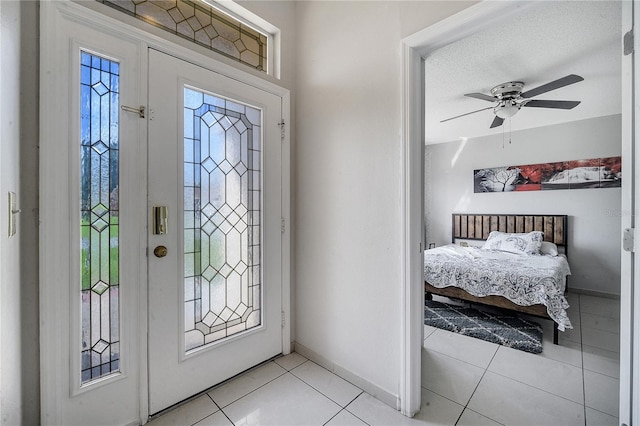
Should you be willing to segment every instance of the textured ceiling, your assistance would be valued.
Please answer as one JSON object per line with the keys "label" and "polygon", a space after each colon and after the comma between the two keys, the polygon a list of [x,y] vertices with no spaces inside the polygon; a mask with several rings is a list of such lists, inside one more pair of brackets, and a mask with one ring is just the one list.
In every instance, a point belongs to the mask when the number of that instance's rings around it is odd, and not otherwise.
{"label": "textured ceiling", "polygon": [[[533,4],[498,25],[443,47],[429,54],[425,59],[426,93],[425,101],[426,123],[426,144],[439,143],[493,134],[502,135],[503,130],[512,131],[620,113],[621,71],[621,7],[619,1],[541,1]],[[560,110],[536,108],[522,108],[512,119],[506,119],[503,126],[493,129],[489,128],[494,116],[492,109],[441,123],[445,119],[490,106],[490,102],[462,96],[466,93],[477,92],[488,94],[492,86],[509,81],[521,81],[525,83],[524,92],[569,74],[577,74],[584,77],[584,81],[540,95],[533,99],[578,100],[583,102],[572,110]]]}

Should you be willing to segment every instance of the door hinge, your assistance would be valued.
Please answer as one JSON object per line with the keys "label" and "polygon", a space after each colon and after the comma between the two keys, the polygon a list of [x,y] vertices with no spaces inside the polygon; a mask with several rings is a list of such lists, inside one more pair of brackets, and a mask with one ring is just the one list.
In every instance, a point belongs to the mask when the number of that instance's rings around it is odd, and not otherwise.
{"label": "door hinge", "polygon": [[635,250],[635,229],[633,228],[628,228],[624,230],[623,235],[623,239],[622,243],[623,245],[623,249],[628,252],[634,252]]}
{"label": "door hinge", "polygon": [[140,106],[139,108],[122,105],[121,104],[121,108],[123,111],[135,113],[139,114],[140,119],[141,118],[145,118],[145,106]]}
{"label": "door hinge", "polygon": [[284,328],[286,323],[285,312],[283,311],[281,311],[281,327],[283,327]]}
{"label": "door hinge", "polygon": [[634,53],[634,35],[633,30],[634,29],[630,30],[626,33],[625,34],[623,38],[623,50],[624,56],[626,56],[632,53]]}
{"label": "door hinge", "polygon": [[281,134],[281,140],[284,140],[285,136],[285,122],[286,121],[282,120],[278,123],[279,128],[280,126]]}
{"label": "door hinge", "polygon": [[284,218],[282,216],[281,219],[281,233],[284,234],[286,230],[286,223]]}

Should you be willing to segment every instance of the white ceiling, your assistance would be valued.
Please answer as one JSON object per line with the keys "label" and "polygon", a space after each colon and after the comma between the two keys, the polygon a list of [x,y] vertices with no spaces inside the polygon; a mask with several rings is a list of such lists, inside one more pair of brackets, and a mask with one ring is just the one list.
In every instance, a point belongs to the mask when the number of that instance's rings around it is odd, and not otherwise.
{"label": "white ceiling", "polygon": [[[425,60],[426,92],[425,103],[427,144],[455,141],[467,138],[497,134],[507,131],[512,131],[621,113],[621,9],[619,1],[541,1],[530,5],[516,16],[511,16],[503,23],[446,46],[431,53]],[[501,127],[489,129],[494,116],[492,109],[441,123],[441,120],[490,106],[490,102],[462,96],[466,93],[478,92],[488,94],[493,86],[509,81],[521,81],[525,83],[524,92],[569,74],[577,74],[584,77],[584,81],[540,95],[534,99],[578,100],[583,102],[572,110],[533,108],[523,108],[510,120],[506,119]]]}

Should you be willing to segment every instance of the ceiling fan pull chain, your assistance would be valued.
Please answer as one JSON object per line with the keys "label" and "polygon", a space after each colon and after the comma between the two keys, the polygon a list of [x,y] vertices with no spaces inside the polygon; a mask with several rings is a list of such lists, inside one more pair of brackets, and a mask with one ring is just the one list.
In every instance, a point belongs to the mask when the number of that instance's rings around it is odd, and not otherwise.
{"label": "ceiling fan pull chain", "polygon": [[511,121],[511,116],[509,119],[509,128],[510,126],[509,133],[509,144],[511,144],[511,136],[512,132]]}

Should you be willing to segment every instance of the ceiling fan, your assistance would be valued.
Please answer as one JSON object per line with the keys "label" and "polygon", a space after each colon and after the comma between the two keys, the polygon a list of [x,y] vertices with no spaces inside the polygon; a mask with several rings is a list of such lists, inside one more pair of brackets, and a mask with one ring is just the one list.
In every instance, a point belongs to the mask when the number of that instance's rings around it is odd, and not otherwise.
{"label": "ceiling fan", "polygon": [[513,116],[523,107],[551,108],[556,109],[572,109],[579,105],[581,101],[543,100],[530,99],[541,94],[567,86],[584,80],[584,78],[575,74],[571,74],[550,82],[533,89],[523,92],[524,83],[517,81],[508,82],[495,86],[490,91],[491,95],[487,95],[482,93],[470,93],[463,95],[470,97],[495,103],[495,105],[446,119],[440,122],[444,122],[485,110],[492,109],[496,116],[490,126],[491,129],[502,125],[505,119]]}

